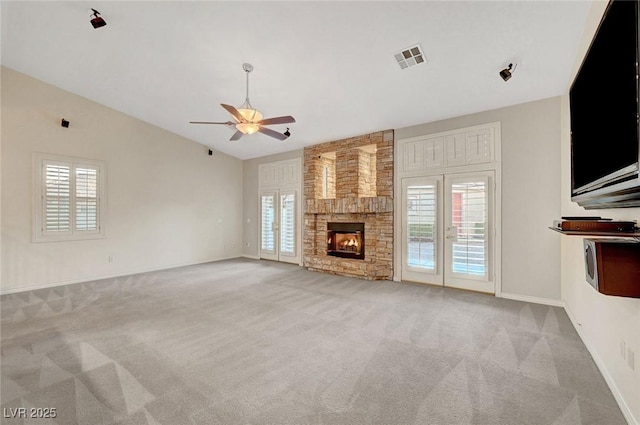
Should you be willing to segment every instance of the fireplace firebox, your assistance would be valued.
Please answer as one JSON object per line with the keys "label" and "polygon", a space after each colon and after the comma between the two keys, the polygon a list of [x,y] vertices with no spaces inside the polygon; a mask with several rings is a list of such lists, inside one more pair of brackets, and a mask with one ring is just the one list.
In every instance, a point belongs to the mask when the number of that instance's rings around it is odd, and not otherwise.
{"label": "fireplace firebox", "polygon": [[327,225],[327,254],[333,256],[346,258],[361,259],[365,259],[365,240],[364,223],[335,223],[329,222]]}

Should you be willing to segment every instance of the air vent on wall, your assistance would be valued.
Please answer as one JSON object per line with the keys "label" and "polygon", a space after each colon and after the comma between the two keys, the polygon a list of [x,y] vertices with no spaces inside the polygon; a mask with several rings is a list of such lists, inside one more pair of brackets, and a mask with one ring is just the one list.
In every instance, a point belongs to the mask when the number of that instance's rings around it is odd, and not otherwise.
{"label": "air vent on wall", "polygon": [[406,69],[406,68],[426,62],[424,55],[419,45],[417,43],[416,45],[405,49],[393,55],[401,69]]}

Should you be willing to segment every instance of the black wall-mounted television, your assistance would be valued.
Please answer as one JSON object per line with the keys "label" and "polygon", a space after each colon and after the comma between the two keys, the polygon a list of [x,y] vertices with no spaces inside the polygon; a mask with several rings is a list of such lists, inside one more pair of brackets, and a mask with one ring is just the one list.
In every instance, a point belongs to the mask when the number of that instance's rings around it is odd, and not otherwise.
{"label": "black wall-mounted television", "polygon": [[570,104],[572,200],[587,209],[634,207],[640,206],[640,182],[639,79],[639,30],[639,1],[611,0],[607,8],[578,73],[570,89]]}

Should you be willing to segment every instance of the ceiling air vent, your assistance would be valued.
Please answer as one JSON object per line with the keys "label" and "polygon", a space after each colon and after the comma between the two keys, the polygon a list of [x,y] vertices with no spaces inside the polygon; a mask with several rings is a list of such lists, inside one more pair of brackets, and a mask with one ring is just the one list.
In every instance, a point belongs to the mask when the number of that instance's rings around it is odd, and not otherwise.
{"label": "ceiling air vent", "polygon": [[426,62],[424,55],[419,45],[416,45],[405,49],[393,55],[401,69],[406,69],[406,68]]}

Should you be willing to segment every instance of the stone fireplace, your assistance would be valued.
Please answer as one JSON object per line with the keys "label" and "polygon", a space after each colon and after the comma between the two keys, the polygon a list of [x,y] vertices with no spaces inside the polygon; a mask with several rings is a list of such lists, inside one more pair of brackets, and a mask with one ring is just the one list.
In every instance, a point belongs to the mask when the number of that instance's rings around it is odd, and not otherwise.
{"label": "stone fireplace", "polygon": [[372,279],[392,279],[393,273],[393,129],[309,147],[304,149],[304,195],[303,258],[304,266],[311,270]]}

